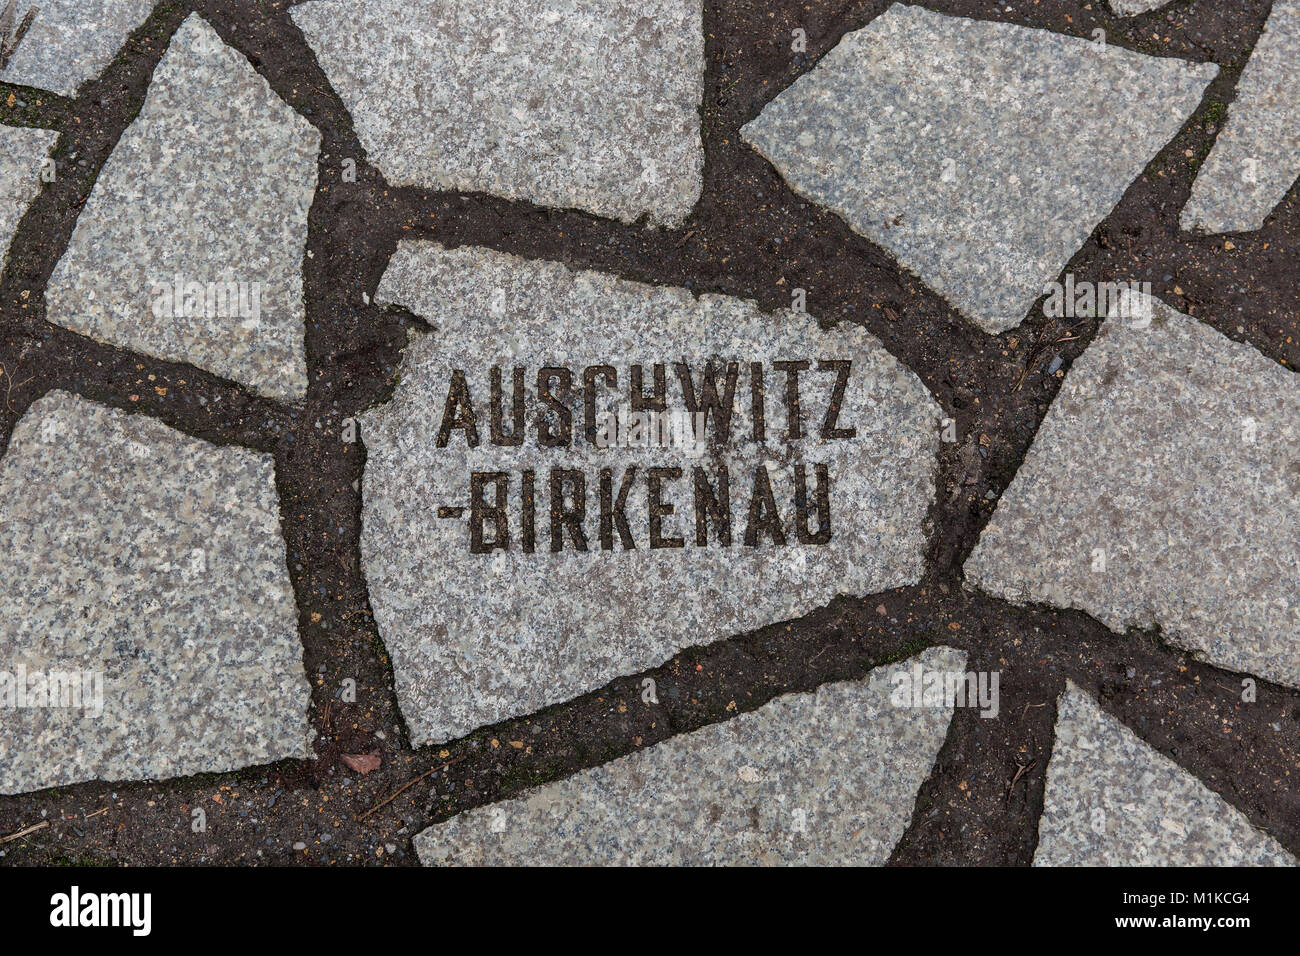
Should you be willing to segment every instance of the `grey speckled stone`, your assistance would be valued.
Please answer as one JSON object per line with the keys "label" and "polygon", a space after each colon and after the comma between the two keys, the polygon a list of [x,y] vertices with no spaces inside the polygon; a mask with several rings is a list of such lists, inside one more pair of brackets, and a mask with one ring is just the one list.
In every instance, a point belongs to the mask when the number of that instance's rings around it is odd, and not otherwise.
{"label": "grey speckled stone", "polygon": [[[759,709],[683,735],[504,802],[472,810],[417,834],[415,846],[423,864],[527,865],[882,865],[907,827],[919,787],[929,772],[952,717],[952,705],[910,709],[891,706],[891,668],[880,668],[865,680],[824,685],[812,694],[793,694],[775,699]],[[904,666],[920,663],[928,670],[963,671],[965,654],[943,647],[929,649]]]}
{"label": "grey speckled stone", "polygon": [[852,229],[879,244],[988,332],[999,332],[1021,323],[1028,309],[1120,199],[1129,184],[1193,112],[1218,67],[1154,57],[1031,28],[953,17],[897,3],[862,29],[848,34],[816,67],[773,100],[741,133],[775,166],[796,191],[842,215]]}
{"label": "grey speckled stone", "polygon": [[703,161],[699,113],[703,91],[704,47],[701,0],[647,0],[634,4],[602,0],[537,0],[523,13],[515,0],[375,0],[361,5],[348,0],[319,0],[298,5],[290,11],[353,117],[362,146],[392,184],[470,191],[479,190],[549,206],[576,207],[629,222],[646,213],[655,223],[678,224],[689,214],[701,193]]}
{"label": "grey speckled stone", "polygon": [[[657,664],[680,649],[804,614],[840,594],[867,594],[919,580],[925,539],[921,527],[933,495],[940,409],[919,381],[862,329],[846,325],[825,333],[808,314],[764,314],[751,302],[629,282],[480,249],[407,243],[398,248],[376,298],[407,306],[439,327],[408,346],[393,402],[365,414],[361,432],[368,454],[363,486],[362,553],[378,628],[394,659],[399,699],[416,743],[445,740],[481,725],[572,698],[617,676]],[[583,433],[582,370],[605,363],[617,370],[617,391],[596,380],[596,414],[625,403],[633,363],[645,366],[645,390],[651,388],[653,363],[664,363],[667,407],[683,408],[683,391],[674,362],[687,362],[697,389],[711,355],[721,390],[726,361],[738,361],[729,443],[693,460],[684,448],[597,448]],[[471,554],[469,517],[439,518],[439,507],[468,507],[470,472],[508,471],[511,550]],[[789,441],[784,400],[786,375],[771,368],[771,360],[838,359],[854,362],[837,427],[858,429],[855,438],[824,441],[819,438],[837,375],[813,369],[800,375],[804,437]],[[540,448],[535,425],[537,370],[546,365],[570,367],[576,382],[572,446]],[[586,484],[586,553],[562,535],[563,552],[551,553],[549,479],[553,468],[582,469]],[[792,504],[796,460],[804,462],[811,499],[814,462],[828,466],[832,518],[829,544],[805,544],[796,537]],[[710,525],[708,547],[697,547],[692,467],[699,464],[715,482],[719,463],[729,467],[733,545],[722,547]],[[511,429],[512,367],[524,368],[528,426],[523,447],[497,447],[488,439],[489,368],[503,366],[505,429]],[[626,516],[635,550],[626,550],[612,527],[609,551],[600,547],[598,469],[612,468],[611,501],[631,464],[639,469],[627,497]],[[756,471],[766,465],[788,543],[777,547],[766,534],[752,547],[744,541]],[[454,369],[465,370],[482,440],[471,450],[463,430],[451,431],[445,448],[435,447]],[[685,538],[682,549],[649,548],[648,468],[683,467],[683,478],[663,482],[663,498],[677,509],[664,523],[664,536]],[[766,443],[752,441],[750,362],[766,362]],[[536,554],[523,553],[522,469],[536,469]]]}
{"label": "grey speckled stone", "polygon": [[16,21],[21,21],[29,8],[38,8],[38,13],[7,67],[0,75],[3,81],[47,89],[63,95],[72,96],[83,82],[99,74],[115,56],[129,34],[141,25],[152,10],[155,0],[18,0]]}
{"label": "grey speckled stone", "polygon": [[[67,252],[55,268],[46,294],[49,320],[101,340],[168,360],[188,362],[279,399],[296,400],[306,393],[302,267],[308,217],[316,182],[320,133],[279,98],[239,52],[225,45],[208,24],[193,14],[180,27],[156,70],[144,106],[107,161],[80,216]],[[176,296],[161,293],[178,282],[199,284],[203,296],[175,308]],[[244,296],[208,297],[208,284],[243,283]]]}
{"label": "grey speckled stone", "polygon": [[1245,816],[1171,760],[1149,746],[1115,718],[1103,712],[1089,695],[1070,683],[1060,699],[1054,749],[1048,766],[1044,810],[1039,822],[1039,842],[1034,861],[1035,866],[1292,866],[1297,862],[1274,839],[1255,829]]}
{"label": "grey speckled stone", "polygon": [[[1250,348],[1152,299],[1154,322],[1146,329],[1112,317],[1070,371],[1031,448],[966,565],[966,578],[986,591],[1013,601],[1033,601],[1083,609],[1115,630],[1159,623],[1167,637],[1221,665],[1300,687],[1300,538],[1292,532],[1300,525],[1300,378]],[[1104,552],[1105,571],[1094,570],[1099,549]]]}
{"label": "grey speckled stone", "polygon": [[1266,217],[1288,192],[1300,174],[1300,72],[1295,67],[1300,58],[1300,0],[1276,0],[1262,34],[1240,78],[1225,123],[1195,181],[1189,201],[1181,213],[1180,224],[1183,229],[1201,229],[1211,232],[1248,231],[1261,228]]}
{"label": "grey speckled stone", "polygon": [[21,219],[41,188],[41,167],[58,136],[57,132],[50,130],[13,127],[0,125],[0,248],[5,249],[2,258],[7,258],[8,248]]}
{"label": "grey speckled stone", "polygon": [[1166,5],[1172,0],[1108,0],[1109,6],[1120,16],[1128,17],[1146,13]]}
{"label": "grey speckled stone", "polygon": [[270,457],[242,449],[216,447],[154,422],[55,390],[32,405],[16,426],[0,474],[0,673],[96,670],[102,677],[104,708],[100,716],[70,708],[0,706],[0,792],[13,793],[93,779],[163,778],[309,756],[308,685],[304,675]]}

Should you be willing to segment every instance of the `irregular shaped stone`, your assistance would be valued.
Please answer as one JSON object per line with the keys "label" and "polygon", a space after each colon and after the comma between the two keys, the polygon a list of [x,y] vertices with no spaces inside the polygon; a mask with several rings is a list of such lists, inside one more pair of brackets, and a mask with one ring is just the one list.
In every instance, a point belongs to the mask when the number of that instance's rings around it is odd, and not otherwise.
{"label": "irregular shaped stone", "polygon": [[1043,811],[1034,866],[1293,866],[1296,860],[1276,841],[1260,831],[1240,812],[1167,757],[1150,747],[1119,721],[1104,712],[1088,694],[1069,682],[1059,701],[1055,745],[1048,767]]}
{"label": "irregular shaped stone", "polygon": [[[0,468],[0,680],[0,793],[15,793],[85,781],[171,777],[309,756],[308,688],[296,631],[296,609],[287,573],[271,457],[243,449],[212,446],[151,420],[55,390],[33,404],[17,424]],[[39,688],[61,672],[77,696],[60,694],[52,707]]]}
{"label": "irregular shaped stone", "polygon": [[1126,293],[1119,308],[1137,317],[1151,307],[1151,321],[1107,319],[1093,344],[1074,364],[1024,460],[965,567],[966,579],[991,594],[1017,602],[1042,602],[1086,611],[1114,630],[1160,625],[1166,638],[1223,666],[1300,687],[1300,537],[1287,531],[1300,526],[1300,378],[1252,349],[1154,300]]}
{"label": "irregular shaped stone", "polygon": [[975,21],[896,4],[865,27],[846,36],[818,65],[774,99],[741,132],[799,193],[841,215],[852,229],[886,248],[905,266],[990,333],[1013,328],[1123,195],[1127,187],[1195,109],[1217,66],[1143,55],[1118,47],[1005,23]]}
{"label": "irregular shaped stone", "polygon": [[[921,526],[933,495],[940,409],[917,379],[862,329],[846,324],[824,333],[807,314],[764,315],[751,301],[638,284],[475,248],[446,250],[432,243],[403,243],[384,277],[376,299],[413,309],[440,329],[407,347],[393,401],[363,415],[361,434],[368,452],[363,488],[362,551],[376,622],[394,662],[399,700],[417,744],[449,739],[481,725],[566,700],[624,674],[660,663],[679,649],[802,615],[840,594],[866,594],[919,581],[925,540]],[[735,363],[727,434],[717,413],[709,413],[700,447],[682,441],[635,447],[630,428],[602,435],[609,414],[630,424],[633,364],[649,397],[660,363],[668,438],[685,404],[685,380],[697,402],[705,400],[709,361],[719,408]],[[799,376],[799,417],[785,410],[789,374],[772,363],[810,361]],[[850,363],[843,398],[835,399],[839,371],[818,369],[821,360]],[[544,374],[550,401],[538,401],[542,369],[567,369],[573,385],[565,394],[557,371]],[[523,382],[522,433],[513,424],[516,367]],[[793,500],[798,478],[804,479],[807,520],[799,526]],[[755,440],[754,383],[764,388],[761,440]],[[492,367],[500,371],[499,427],[492,426]],[[471,506],[471,473],[500,475],[484,480],[477,512]],[[822,490],[830,513],[829,541],[822,540]],[[586,388],[592,390],[593,441],[586,429]],[[487,515],[504,485],[504,512]],[[730,545],[719,540],[725,502]],[[525,502],[525,471],[532,475],[534,497]],[[581,498],[583,515],[566,522],[559,509],[576,512]],[[508,435],[521,435],[518,447],[495,443]],[[650,511],[654,495],[672,514]],[[728,468],[728,493],[722,493],[720,466]]]}
{"label": "irregular shaped stone", "polygon": [[1109,4],[1118,16],[1128,17],[1146,13],[1169,4],[1170,0],[1108,0]]}
{"label": "irregular shaped stone", "polygon": [[643,215],[659,224],[678,225],[691,211],[702,190],[703,151],[699,128],[705,58],[701,0],[650,0],[632,5],[602,0],[538,0],[522,21],[515,0],[479,0],[473,4],[440,0],[373,0],[361,6],[348,0],[319,0],[296,5],[290,12],[352,116],[362,146],[391,184],[489,193],[550,206],[575,207],[630,222]]}
{"label": "irregular shaped stone", "polygon": [[302,264],[309,212],[316,182],[320,133],[280,99],[240,53],[224,44],[208,24],[194,14],[182,24],[156,70],[144,106],[107,161],[78,220],[67,251],[54,270],[46,294],[49,320],[97,339],[167,360],[186,362],[250,386],[263,395],[286,400],[302,398],[306,389]]}
{"label": "irregular shaped stone", "polygon": [[0,80],[42,88],[67,96],[73,96],[81,84],[100,73],[114,58],[130,33],[140,26],[152,10],[154,0],[18,0],[14,26],[15,32],[31,8],[38,10],[6,68],[0,71]]}
{"label": "irregular shaped stone", "polygon": [[[918,789],[928,775],[952,717],[952,703],[933,707],[895,707],[891,702],[891,668],[880,668],[864,680],[823,685],[814,693],[797,693],[777,698],[758,709],[677,737],[500,803],[474,809],[421,832],[414,841],[424,865],[882,865],[907,828]],[[965,653],[938,646],[912,660],[928,670],[964,671]]]}
{"label": "irregular shaped stone", "polygon": [[1193,185],[1191,195],[1180,216],[1180,225],[1184,230],[1201,229],[1211,233],[1257,230],[1300,176],[1300,76],[1295,67],[1300,58],[1300,0],[1275,0],[1262,34],[1238,82],[1235,98],[1228,110],[1227,119]]}
{"label": "irregular shaped stone", "polygon": [[0,201],[0,246],[5,250],[3,258],[7,259],[8,249],[23,215],[40,191],[42,166],[59,134],[52,130],[15,127],[0,125],[0,187],[3,191]]}

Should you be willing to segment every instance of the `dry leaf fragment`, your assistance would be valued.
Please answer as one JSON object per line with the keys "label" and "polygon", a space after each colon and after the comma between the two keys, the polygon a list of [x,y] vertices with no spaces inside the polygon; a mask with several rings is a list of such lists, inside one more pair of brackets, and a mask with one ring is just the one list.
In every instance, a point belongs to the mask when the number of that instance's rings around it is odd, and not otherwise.
{"label": "dry leaf fragment", "polygon": [[378,749],[366,754],[343,754],[339,757],[345,765],[358,774],[365,775],[379,768],[381,764],[381,757]]}

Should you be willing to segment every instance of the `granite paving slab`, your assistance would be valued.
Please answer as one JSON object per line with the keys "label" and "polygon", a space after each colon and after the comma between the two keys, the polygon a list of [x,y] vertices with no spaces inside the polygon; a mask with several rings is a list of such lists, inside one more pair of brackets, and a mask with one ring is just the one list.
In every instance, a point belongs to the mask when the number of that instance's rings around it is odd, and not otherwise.
{"label": "granite paving slab", "polygon": [[1153,299],[1144,304],[1128,293],[1119,306],[1135,316],[1150,307],[1149,320],[1108,318],[1093,343],[1071,368],[1033,443],[964,568],[967,580],[990,594],[1020,603],[1039,602],[1085,610],[1114,630],[1159,625],[1167,640],[1201,653],[1213,663],[1300,687],[1300,536],[1278,532],[1300,526],[1300,377],[1252,349]]}
{"label": "granite paving slab", "polygon": [[[781,696],[758,709],[669,740],[503,802],[472,810],[418,833],[414,844],[425,865],[883,865],[909,823],[917,794],[943,742],[953,711],[951,702],[933,707],[896,707],[891,703],[892,667],[882,667],[863,680],[822,685],[816,692]],[[966,654],[948,647],[931,648],[898,669],[920,664],[927,671],[963,672]]]}
{"label": "granite paving slab", "polygon": [[1070,682],[1059,700],[1055,744],[1048,768],[1043,814],[1039,822],[1039,839],[1034,866],[1295,866],[1297,861],[1269,835],[1256,829],[1244,815],[1169,758],[1154,749],[1116,719],[1103,711],[1091,696]]}
{"label": "granite paving slab", "polygon": [[540,0],[522,17],[514,0],[460,3],[449,0],[374,0],[361,6],[348,0],[317,0],[293,6],[291,13],[350,113],[368,156],[392,184],[489,193],[548,206],[573,207],[629,222],[646,215],[652,223],[675,225],[685,220],[702,189],[703,152],[699,127],[705,65],[701,0],[650,0],[632,5],[599,0]]}
{"label": "granite paving slab", "polygon": [[801,615],[840,594],[864,595],[915,582],[922,574],[923,522],[933,496],[940,408],[919,381],[862,329],[846,325],[824,333],[807,313],[764,314],[750,301],[641,284],[471,247],[449,250],[433,243],[402,243],[381,283],[376,300],[403,305],[438,329],[409,343],[392,402],[363,414],[361,433],[368,454],[363,482],[362,554],[377,625],[394,661],[398,696],[414,740],[423,743],[456,737],[476,727],[574,697],[617,676],[655,665],[681,649]]}
{"label": "granite paving slab", "polygon": [[309,754],[308,689],[296,628],[296,606],[287,573],[271,457],[239,448],[214,446],[147,419],[56,390],[35,402],[18,422],[0,467],[0,665],[0,793],[14,793],[94,779],[127,780],[223,771]]}
{"label": "granite paving slab", "polygon": [[799,193],[839,214],[853,229],[893,253],[899,261],[986,331],[997,332],[1016,326],[1145,167],[1195,109],[1218,66],[1144,55],[1126,49],[1013,24],[975,21],[896,3],[864,28],[847,34],[820,63],[770,102],[741,132]]}
{"label": "granite paving slab", "polygon": [[66,96],[74,95],[82,83],[100,73],[114,58],[128,36],[144,22],[154,6],[153,0],[18,0],[10,36],[15,35],[31,9],[36,11],[6,68],[0,70],[0,80],[45,89]]}
{"label": "granite paving slab", "polygon": [[1257,230],[1300,177],[1300,76],[1295,67],[1300,58],[1300,0],[1275,0],[1265,27],[1238,82],[1235,97],[1209,155],[1198,174],[1179,222],[1183,229],[1200,229],[1212,233]]}
{"label": "granite paving slab", "polygon": [[68,250],[55,268],[46,293],[50,321],[106,342],[168,360],[187,362],[281,400],[299,400],[306,391],[302,265],[308,218],[316,183],[320,133],[280,99],[240,52],[224,44],[207,22],[192,14],[179,28],[155,72],[144,105],[108,159],[77,222]]}
{"label": "granite paving slab", "polygon": [[42,187],[42,168],[59,134],[52,130],[16,127],[0,125],[0,189],[3,193],[0,197],[0,245],[4,250],[3,258],[7,259],[8,249],[22,217]]}
{"label": "granite paving slab", "polygon": [[1108,0],[1109,4],[1118,16],[1128,17],[1146,13],[1167,5],[1172,0]]}

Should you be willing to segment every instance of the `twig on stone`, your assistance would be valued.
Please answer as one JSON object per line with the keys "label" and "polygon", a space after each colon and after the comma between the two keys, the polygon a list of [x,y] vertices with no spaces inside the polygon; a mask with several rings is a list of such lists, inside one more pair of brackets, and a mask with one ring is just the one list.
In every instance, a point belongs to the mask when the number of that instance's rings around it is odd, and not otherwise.
{"label": "twig on stone", "polygon": [[29,8],[16,30],[11,34],[16,14],[17,0],[9,0],[0,18],[0,70],[6,69],[10,61],[38,13],[39,7]]}

